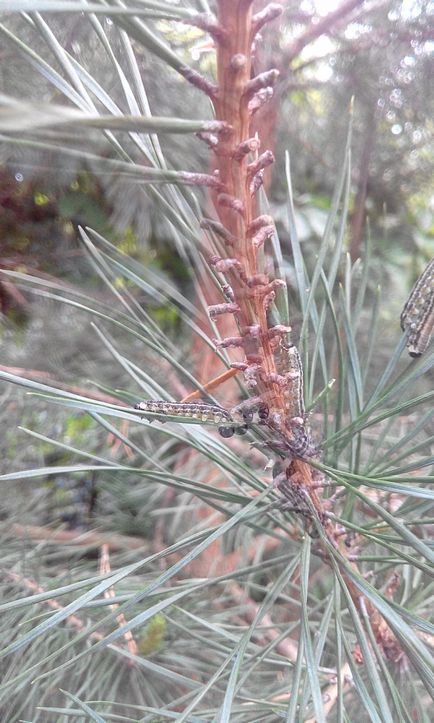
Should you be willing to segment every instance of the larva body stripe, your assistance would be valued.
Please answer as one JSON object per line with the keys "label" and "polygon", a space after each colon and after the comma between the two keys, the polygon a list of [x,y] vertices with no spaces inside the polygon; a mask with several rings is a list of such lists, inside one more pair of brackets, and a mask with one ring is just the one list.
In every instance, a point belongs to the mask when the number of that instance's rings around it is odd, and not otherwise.
{"label": "larva body stripe", "polygon": [[303,365],[296,345],[291,345],[287,348],[288,370],[288,374],[291,379],[291,383],[289,387],[288,412],[290,417],[305,417],[304,394]]}
{"label": "larva body stripe", "polygon": [[405,305],[401,315],[401,327],[403,331],[408,333],[407,346],[411,356],[420,356],[426,349],[430,341],[434,326],[434,257],[415,284]]}
{"label": "larva body stripe", "polygon": [[414,314],[414,307],[432,294],[434,290],[434,257],[417,280],[402,311],[401,318],[401,327],[403,331],[405,331]]}
{"label": "larva body stripe", "polygon": [[216,405],[211,405],[200,403],[184,403],[168,402],[161,400],[146,400],[136,404],[134,408],[146,412],[166,416],[183,417],[187,417],[204,422],[212,422],[217,424],[222,421],[233,422],[231,415],[224,409]]}
{"label": "larva body stripe", "polygon": [[416,334],[410,334],[407,345],[411,356],[418,357],[426,350],[430,342],[434,329],[434,298],[432,303],[428,314],[427,314],[423,325]]}
{"label": "larva body stripe", "polygon": [[293,454],[301,458],[309,454],[312,448],[312,443],[309,431],[303,427],[296,427],[292,429],[292,438],[288,442],[288,446]]}

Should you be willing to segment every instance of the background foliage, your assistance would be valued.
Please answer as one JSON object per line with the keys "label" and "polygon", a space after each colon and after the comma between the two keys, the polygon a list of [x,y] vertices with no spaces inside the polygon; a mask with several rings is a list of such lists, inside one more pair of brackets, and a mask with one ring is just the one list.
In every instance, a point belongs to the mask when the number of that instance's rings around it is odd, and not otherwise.
{"label": "background foliage", "polygon": [[[182,63],[215,77],[213,45],[205,31],[181,22],[209,9],[207,3],[125,2],[107,3],[15,2],[1,18],[2,51],[0,129],[2,220],[2,408],[3,571],[1,708],[4,720],[192,720],[429,720],[428,701],[434,689],[430,613],[432,606],[432,351],[420,360],[408,362],[397,319],[411,285],[433,253],[432,44],[430,7],[425,2],[342,2],[325,13],[320,3],[285,3],[277,42],[277,23],[266,26],[255,56],[255,73],[276,67],[281,71],[273,102],[257,122],[264,148],[271,147],[277,159],[260,202],[277,224],[274,263],[282,268],[289,290],[290,321],[304,349],[306,398],[315,435],[324,452],[313,464],[335,484],[323,493],[352,557],[326,566],[300,515],[275,508],[278,496],[256,437],[226,442],[211,427],[174,423],[151,426],[130,408],[139,398],[182,398],[229,364],[225,351],[215,356],[205,294],[209,274],[200,254],[205,241],[200,218],[211,213],[206,194],[197,186],[186,186],[179,172],[208,173],[211,153],[195,135],[211,117],[209,100],[177,72]],[[375,637],[366,604],[380,612],[400,646],[389,660]],[[215,390],[216,400],[229,406],[239,401],[242,390],[234,383]],[[366,609],[355,607],[342,573],[352,578]],[[352,138],[347,142],[352,97]]]}

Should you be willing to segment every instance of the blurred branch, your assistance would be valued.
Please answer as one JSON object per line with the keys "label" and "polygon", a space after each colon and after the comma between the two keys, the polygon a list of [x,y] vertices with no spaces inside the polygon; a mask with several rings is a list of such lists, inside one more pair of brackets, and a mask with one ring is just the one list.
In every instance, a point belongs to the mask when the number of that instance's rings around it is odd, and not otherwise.
{"label": "blurred branch", "polygon": [[327,33],[335,26],[345,19],[348,21],[348,17],[355,9],[359,8],[364,4],[366,0],[348,0],[335,10],[316,22],[312,20],[307,30],[288,47],[282,53],[281,66],[284,67],[291,64],[293,60],[297,57],[306,46],[322,35]]}
{"label": "blurred branch", "polygon": [[60,544],[64,545],[81,546],[89,548],[100,548],[104,545],[108,545],[112,551],[116,551],[135,550],[139,549],[145,552],[148,547],[147,541],[141,538],[117,534],[111,531],[103,532],[54,529],[45,526],[31,525],[14,523],[11,525],[4,524],[3,528],[14,537],[25,539],[29,538],[33,540],[43,541],[49,544],[59,545]]}

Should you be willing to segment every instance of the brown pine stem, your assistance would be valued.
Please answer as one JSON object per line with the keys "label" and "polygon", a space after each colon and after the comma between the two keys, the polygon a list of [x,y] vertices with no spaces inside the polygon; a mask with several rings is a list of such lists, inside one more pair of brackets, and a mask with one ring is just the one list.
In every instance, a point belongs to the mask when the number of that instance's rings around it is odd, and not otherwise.
{"label": "brown pine stem", "polygon": [[[224,31],[225,43],[216,42],[218,89],[214,105],[217,119],[223,121],[232,128],[231,136],[220,138],[215,149],[216,167],[224,192],[214,196],[217,215],[231,242],[230,255],[235,261],[231,267],[226,266],[225,275],[238,308],[235,314],[240,332],[240,336],[228,338],[219,344],[226,348],[237,345],[244,349],[247,367],[255,365],[257,373],[255,380],[257,394],[267,399],[269,408],[277,412],[285,406],[281,388],[268,380],[277,374],[272,345],[268,332],[267,314],[264,299],[269,292],[270,277],[260,267],[258,260],[260,247],[272,233],[271,229],[262,232],[256,243],[252,243],[251,230],[255,220],[256,203],[251,193],[251,185],[257,175],[273,161],[272,153],[265,151],[254,161],[248,156],[259,147],[258,138],[251,137],[251,125],[255,96],[267,88],[268,94],[278,75],[275,70],[268,71],[252,79],[252,44],[257,31],[258,23],[277,16],[277,6],[273,5],[272,12],[254,19],[251,3],[243,0],[221,0],[218,4],[218,21]],[[261,271],[261,283],[255,284]]]}
{"label": "brown pine stem", "polygon": [[[288,374],[281,361],[289,347],[282,343],[291,329],[282,327],[277,334],[269,328],[267,312],[274,300],[275,288],[284,283],[281,279],[270,279],[265,263],[262,248],[272,233],[270,218],[257,217],[255,194],[261,184],[264,168],[273,162],[273,154],[265,149],[255,158],[249,157],[260,149],[260,138],[252,132],[252,117],[257,110],[271,99],[278,72],[272,69],[252,78],[252,49],[258,25],[258,17],[254,18],[250,0],[217,0],[217,17],[223,42],[215,35],[217,58],[217,90],[212,99],[217,120],[223,121],[232,132],[219,137],[213,147],[215,155],[215,175],[223,190],[212,192],[219,225],[225,230],[221,235],[225,252],[211,258],[211,265],[223,274],[231,295],[225,308],[237,321],[239,333],[219,341],[220,348],[243,350],[246,359],[233,365],[244,372],[246,384],[267,405],[273,428],[289,446],[294,442],[295,433],[287,413],[297,407],[303,411],[300,389],[302,385],[302,366],[298,374]],[[280,472],[288,502],[301,512],[311,528],[313,517],[322,528],[330,544],[319,543],[319,554],[333,568],[329,544],[356,570],[356,562],[349,560],[349,554],[330,519],[318,493],[318,481],[314,479],[311,466],[300,456],[286,454]],[[361,615],[367,611],[374,634],[386,657],[397,662],[403,654],[399,643],[381,615],[359,592],[349,576],[342,571],[348,590]],[[274,5],[272,12],[264,12],[259,20],[265,22],[277,16]],[[356,7],[361,0],[349,0],[345,5],[346,9]]]}

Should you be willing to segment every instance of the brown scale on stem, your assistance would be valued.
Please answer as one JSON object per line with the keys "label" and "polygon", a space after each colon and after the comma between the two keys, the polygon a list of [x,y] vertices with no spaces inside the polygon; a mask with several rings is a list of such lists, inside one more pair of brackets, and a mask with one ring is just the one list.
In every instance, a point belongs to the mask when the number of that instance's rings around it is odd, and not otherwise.
{"label": "brown scale on stem", "polygon": [[[277,478],[277,484],[290,505],[301,512],[311,533],[321,528],[328,541],[327,546],[321,538],[317,544],[318,554],[331,565],[330,546],[356,569],[356,562],[349,559],[349,553],[334,523],[327,514],[327,504],[321,500],[321,486],[306,458],[315,456],[303,404],[303,369],[297,350],[289,341],[289,328],[269,325],[270,311],[279,288],[286,286],[284,280],[271,278],[264,264],[263,253],[274,230],[272,218],[257,213],[256,195],[266,169],[274,160],[271,151],[264,149],[259,157],[260,140],[252,130],[252,116],[271,99],[278,72],[273,68],[252,78],[252,50],[258,30],[280,14],[281,8],[274,2],[254,16],[251,0],[217,0],[217,23],[206,20],[215,42],[217,57],[217,87],[189,72],[188,80],[208,94],[213,103],[217,120],[224,123],[232,132],[213,134],[210,145],[213,151],[215,184],[209,185],[217,216],[215,231],[224,239],[229,258],[217,256],[210,261],[215,270],[223,275],[227,304],[212,308],[212,314],[229,313],[235,316],[239,332],[216,342],[221,348],[243,350],[244,361],[233,360],[232,368],[243,372],[246,385],[267,410],[267,417],[262,420],[277,440],[275,446],[281,460]],[[360,593],[345,570],[341,570],[348,589],[359,611],[368,613],[377,640],[386,658],[397,661],[401,653],[399,644],[379,612]]]}
{"label": "brown scale on stem", "polygon": [[[270,407],[276,411],[285,409],[285,385],[276,384],[275,380],[280,378],[274,359],[275,334],[268,329],[267,313],[275,297],[275,291],[283,282],[277,279],[273,280],[258,267],[257,253],[272,235],[274,228],[271,217],[256,217],[255,191],[262,182],[262,171],[274,161],[272,153],[266,150],[254,160],[251,155],[259,150],[260,140],[251,134],[251,120],[254,110],[271,96],[270,91],[279,74],[273,68],[252,78],[252,43],[260,27],[280,14],[281,8],[274,3],[254,16],[251,2],[227,0],[218,3],[218,23],[224,43],[214,34],[217,52],[218,88],[213,99],[217,119],[232,129],[232,134],[221,134],[214,149],[216,168],[223,191],[213,196],[219,221],[231,240],[231,261],[226,265],[224,259],[213,263],[215,268],[223,273],[227,284],[231,289],[231,302],[237,305],[236,318],[241,333],[218,342],[220,347],[229,348],[237,346],[244,348],[247,367],[244,374],[257,387],[256,392],[267,397],[271,395]],[[255,367],[250,375],[248,369],[252,363]]]}
{"label": "brown scale on stem", "polygon": [[251,156],[259,150],[260,138],[251,134],[251,121],[255,110],[272,97],[272,87],[278,78],[278,72],[272,68],[252,78],[252,45],[259,28],[280,14],[281,8],[274,3],[254,16],[251,2],[240,0],[221,0],[218,4],[218,22],[224,42],[220,42],[216,36],[218,88],[213,99],[217,119],[232,130],[231,134],[220,134],[214,150],[216,174],[223,190],[213,196],[219,224],[226,230],[225,235],[231,239],[231,258],[211,261],[216,270],[222,273],[231,291],[231,306],[219,307],[218,311],[226,309],[235,315],[240,334],[229,336],[216,343],[222,348],[242,348],[246,354],[244,374],[250,388],[255,387],[255,393],[266,398],[274,420],[280,420],[280,433],[290,438],[294,436],[285,421],[285,413],[289,406],[287,398],[291,393],[292,377],[281,373],[276,366],[276,351],[279,337],[290,329],[269,328],[267,315],[274,301],[277,290],[285,285],[282,279],[271,279],[258,262],[258,252],[267,243],[274,231],[273,220],[268,216],[256,216],[256,192],[262,183],[263,171],[274,162],[273,154],[266,149],[257,158]]}

